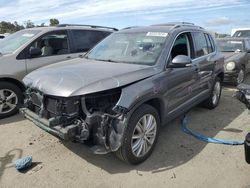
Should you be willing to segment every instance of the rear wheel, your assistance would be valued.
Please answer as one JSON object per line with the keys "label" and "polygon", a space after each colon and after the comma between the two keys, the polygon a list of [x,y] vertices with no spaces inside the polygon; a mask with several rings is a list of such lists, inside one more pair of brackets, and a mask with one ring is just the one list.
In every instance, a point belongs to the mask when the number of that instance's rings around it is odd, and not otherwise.
{"label": "rear wheel", "polygon": [[221,82],[220,78],[217,77],[214,82],[212,90],[209,98],[203,102],[204,107],[208,108],[209,109],[213,109],[217,107],[219,103],[221,95],[222,88],[221,83]]}
{"label": "rear wheel", "polygon": [[0,82],[0,119],[16,114],[18,111],[18,109],[23,102],[23,96],[21,90],[15,85],[11,83],[7,82]]}
{"label": "rear wheel", "polygon": [[146,160],[151,154],[153,150],[157,140],[158,136],[158,130],[160,123],[160,119],[158,113],[156,109],[149,105],[143,105],[137,109],[132,115],[130,119],[124,134],[122,145],[116,154],[120,159],[128,163],[133,164],[138,164]]}

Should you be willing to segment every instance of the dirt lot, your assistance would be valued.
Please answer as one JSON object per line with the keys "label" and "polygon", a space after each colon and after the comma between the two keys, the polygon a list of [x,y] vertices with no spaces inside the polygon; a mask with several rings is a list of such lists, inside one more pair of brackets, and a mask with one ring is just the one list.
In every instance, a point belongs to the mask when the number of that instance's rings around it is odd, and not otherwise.
{"label": "dirt lot", "polygon": [[[250,187],[250,165],[247,165],[244,160],[244,150],[243,146],[229,146],[212,144],[208,144],[197,140],[182,132],[180,126],[180,119],[177,119],[162,128],[158,143],[151,157],[145,162],[138,166],[129,166],[116,159],[112,154],[101,156],[97,156],[90,153],[83,145],[74,143],[64,143],[35,126],[18,115],[14,117],[0,121],[0,187],[100,187],[104,188],[131,187],[197,187],[212,187],[241,188]],[[232,97],[235,89],[225,88],[223,91],[223,96],[220,105],[217,109],[211,111],[198,107],[193,109],[189,114],[189,124],[191,128],[213,137],[228,139],[242,140],[250,129],[250,116],[244,106]],[[34,163],[33,168],[23,173],[17,172],[13,165],[13,161],[27,155],[32,155]]]}

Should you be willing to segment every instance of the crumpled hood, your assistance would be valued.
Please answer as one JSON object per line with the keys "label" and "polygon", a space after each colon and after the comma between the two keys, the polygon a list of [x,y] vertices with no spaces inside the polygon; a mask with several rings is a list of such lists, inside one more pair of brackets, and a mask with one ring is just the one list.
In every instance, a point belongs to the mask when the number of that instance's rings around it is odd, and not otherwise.
{"label": "crumpled hood", "polygon": [[244,53],[242,52],[222,52],[222,54],[223,54],[225,58],[225,62],[233,61],[237,61],[238,60],[244,56]]}
{"label": "crumpled hood", "polygon": [[158,68],[149,66],[141,65],[130,64],[120,63],[114,63],[98,61],[83,59],[79,58],[72,60],[63,62],[44,67],[33,72],[27,75],[23,80],[26,86],[37,89],[43,93],[47,95],[60,96],[62,97],[77,96],[97,92],[115,88],[123,86],[137,81],[154,75],[162,71]]}

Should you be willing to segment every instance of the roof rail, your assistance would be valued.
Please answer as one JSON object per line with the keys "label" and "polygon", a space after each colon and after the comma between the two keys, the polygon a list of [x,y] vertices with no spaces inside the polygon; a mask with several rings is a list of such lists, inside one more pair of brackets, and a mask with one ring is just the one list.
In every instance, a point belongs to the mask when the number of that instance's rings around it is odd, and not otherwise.
{"label": "roof rail", "polygon": [[110,27],[102,26],[92,25],[88,25],[74,24],[60,24],[56,26],[59,27],[64,27],[75,26],[79,26],[93,28],[107,29],[111,30],[118,31],[118,30],[119,29]]}
{"label": "roof rail", "polygon": [[197,27],[201,29],[205,29],[201,27],[194,24],[195,23],[185,22],[168,22],[170,23],[163,24],[151,25],[154,26],[172,26],[172,29],[177,28],[182,26],[186,26]]}
{"label": "roof rail", "polygon": [[141,27],[139,26],[129,26],[131,27],[126,27],[121,30],[123,30],[136,28]]}

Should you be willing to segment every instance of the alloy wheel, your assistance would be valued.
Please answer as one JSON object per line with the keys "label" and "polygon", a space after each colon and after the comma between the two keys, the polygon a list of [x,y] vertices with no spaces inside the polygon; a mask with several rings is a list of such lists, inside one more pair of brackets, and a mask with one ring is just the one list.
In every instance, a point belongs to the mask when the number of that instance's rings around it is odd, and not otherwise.
{"label": "alloy wheel", "polygon": [[0,89],[0,114],[5,114],[10,112],[15,109],[18,103],[18,98],[16,94],[12,91],[8,89]]}
{"label": "alloy wheel", "polygon": [[147,154],[150,150],[156,138],[157,128],[157,124],[156,120],[154,116],[150,114],[146,114],[139,120],[135,127],[132,135],[131,144],[133,154],[137,157],[141,157]]}
{"label": "alloy wheel", "polygon": [[213,105],[216,105],[218,102],[220,97],[221,91],[221,85],[219,81],[216,81],[215,85],[214,86],[213,94],[212,101]]}

